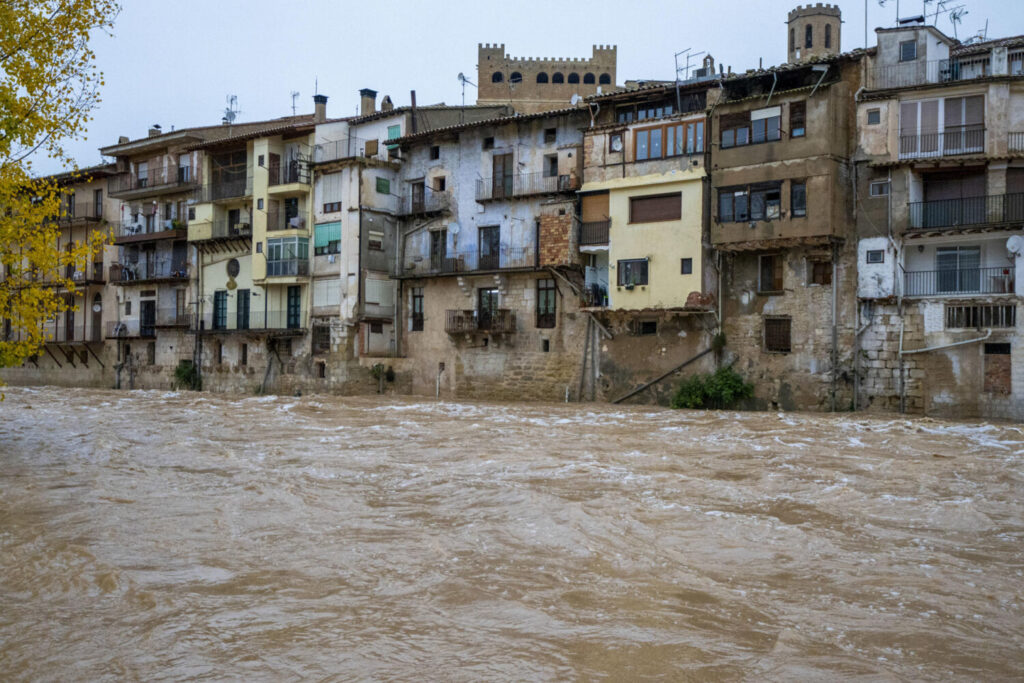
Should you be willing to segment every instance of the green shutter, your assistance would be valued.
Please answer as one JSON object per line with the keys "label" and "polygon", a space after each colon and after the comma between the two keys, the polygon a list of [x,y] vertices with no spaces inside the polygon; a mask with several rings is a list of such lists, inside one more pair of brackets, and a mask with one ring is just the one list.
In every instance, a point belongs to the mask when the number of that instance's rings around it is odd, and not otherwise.
{"label": "green shutter", "polygon": [[330,242],[335,241],[340,241],[341,233],[341,221],[318,224],[315,227],[315,237],[314,248],[320,248],[327,247]]}
{"label": "green shutter", "polygon": [[376,192],[383,194],[390,194],[390,180],[386,178],[376,177]]}

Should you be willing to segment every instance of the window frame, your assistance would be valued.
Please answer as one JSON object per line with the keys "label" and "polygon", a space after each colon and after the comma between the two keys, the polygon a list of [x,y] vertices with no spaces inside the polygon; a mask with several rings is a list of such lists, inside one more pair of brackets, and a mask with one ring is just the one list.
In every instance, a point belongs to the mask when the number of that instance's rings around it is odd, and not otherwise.
{"label": "window frame", "polygon": [[[789,132],[790,138],[806,137],[806,100],[802,100],[797,102],[791,102],[789,106],[789,124],[790,130]],[[796,125],[799,120],[800,126]]]}
{"label": "window frame", "polygon": [[[668,222],[681,220],[682,214],[682,192],[663,193],[644,195],[636,195],[628,197],[629,203],[629,209],[628,224],[642,224]],[[646,200],[656,200],[665,198],[677,198],[679,214],[674,217],[650,219],[642,219],[636,215],[635,202]]]}
{"label": "window frame", "polygon": [[[631,288],[638,286],[647,286],[649,283],[649,259],[645,258],[638,259],[619,259],[616,264],[616,272],[617,286]],[[626,274],[628,270],[632,275],[632,268],[640,268],[635,278],[629,277],[632,282],[626,282]]]}
{"label": "window frame", "polygon": [[410,314],[410,331],[423,331],[424,327],[424,312],[423,308],[424,302],[424,298],[423,287],[411,287]]}
{"label": "window frame", "polygon": [[866,250],[865,255],[865,264],[883,264],[885,261],[885,249],[875,249],[873,250]]}
{"label": "window frame", "polygon": [[379,176],[375,177],[375,190],[377,194],[383,194],[390,195],[390,179]]}
{"label": "window frame", "polygon": [[535,326],[540,329],[551,329],[556,327],[557,313],[557,290],[554,278],[538,278],[536,282],[536,297]]}
{"label": "window frame", "polygon": [[[772,315],[763,317],[762,332],[762,348],[765,353],[770,353],[787,354],[792,352],[792,318],[789,316],[780,316]],[[770,334],[769,323],[778,324],[785,330],[785,344],[772,349],[769,345],[770,341],[774,343],[781,333],[781,330],[776,330],[774,334]]]}
{"label": "window frame", "polygon": [[[898,44],[899,58],[898,62],[902,63],[916,61],[918,57],[917,42],[916,38],[911,40],[901,41]],[[909,45],[913,45],[913,56],[905,59],[905,46]]]}
{"label": "window frame", "polygon": [[[888,197],[891,190],[891,181],[887,179],[886,180],[874,181],[869,181],[869,197],[876,198]],[[876,192],[875,188],[884,188],[884,192]]]}
{"label": "window frame", "polygon": [[[758,255],[758,289],[757,293],[760,295],[778,295],[784,293],[784,255],[781,251]],[[766,259],[772,259],[772,276],[771,288],[766,288],[765,283],[765,273],[766,269],[764,264]]]}
{"label": "window frame", "polygon": [[[866,110],[866,125],[872,125],[872,126],[881,124],[881,108],[872,108]],[[871,121],[873,113],[877,118],[877,120]]]}
{"label": "window frame", "polygon": [[[807,185],[806,180],[790,180],[790,207],[789,218],[803,218],[807,217]],[[802,191],[802,206],[799,210],[797,207],[797,190],[799,187]]]}
{"label": "window frame", "polygon": [[[633,162],[639,162],[671,158],[704,153],[706,124],[704,119],[698,120],[664,122],[658,125],[633,129]],[[655,130],[659,131],[659,156],[651,155],[651,141],[653,137],[651,133]],[[641,136],[647,136],[646,155],[642,159],[639,155]]]}

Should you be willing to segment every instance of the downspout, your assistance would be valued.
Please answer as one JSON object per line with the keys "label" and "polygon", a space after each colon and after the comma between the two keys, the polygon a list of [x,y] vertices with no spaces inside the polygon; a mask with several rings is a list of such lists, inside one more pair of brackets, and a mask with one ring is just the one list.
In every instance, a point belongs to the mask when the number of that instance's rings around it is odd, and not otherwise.
{"label": "downspout", "polygon": [[838,242],[832,241],[832,266],[831,327],[831,385],[830,396],[831,412],[836,412],[836,394],[838,351],[837,307],[838,303]]}
{"label": "downspout", "polygon": [[[361,321],[363,314],[363,284],[362,261],[362,248],[363,244],[362,235],[362,230],[363,208],[362,204],[363,172],[364,170],[360,162],[357,166],[358,171],[357,194],[357,204],[358,208],[357,223],[357,300],[355,310],[356,319]],[[360,337],[357,327],[357,341]]]}
{"label": "downspout", "polygon": [[194,368],[199,387],[202,387],[202,342],[201,327],[203,324],[202,293],[202,281],[203,267],[202,254],[199,248],[198,244],[194,245],[196,257],[197,272],[196,311],[196,318],[193,325],[195,337],[194,342]]}

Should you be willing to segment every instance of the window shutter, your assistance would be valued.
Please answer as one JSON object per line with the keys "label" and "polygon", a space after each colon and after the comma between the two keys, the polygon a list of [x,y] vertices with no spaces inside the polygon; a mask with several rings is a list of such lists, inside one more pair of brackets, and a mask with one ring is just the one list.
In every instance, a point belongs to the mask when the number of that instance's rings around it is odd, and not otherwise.
{"label": "window shutter", "polygon": [[681,193],[671,193],[673,194],[639,197],[631,197],[630,202],[630,223],[638,223],[677,220],[681,218]]}

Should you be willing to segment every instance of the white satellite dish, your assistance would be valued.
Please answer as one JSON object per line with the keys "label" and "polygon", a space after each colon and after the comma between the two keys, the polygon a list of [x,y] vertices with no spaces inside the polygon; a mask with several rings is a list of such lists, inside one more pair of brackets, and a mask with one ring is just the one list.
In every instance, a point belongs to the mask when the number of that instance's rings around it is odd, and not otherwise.
{"label": "white satellite dish", "polygon": [[1007,251],[1014,255],[1021,255],[1024,251],[1024,238],[1020,235],[1014,235],[1009,237],[1006,243],[1006,247]]}
{"label": "white satellite dish", "polygon": [[578,105],[582,99],[579,94],[573,94],[570,101],[572,106],[574,107]]}
{"label": "white satellite dish", "polygon": [[612,139],[611,144],[611,150],[615,152],[621,152],[623,148],[623,142],[621,136]]}
{"label": "white satellite dish", "polygon": [[448,231],[453,235],[458,235],[461,228],[458,222],[451,222],[448,227]]}

